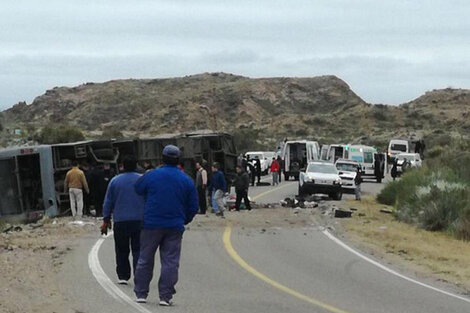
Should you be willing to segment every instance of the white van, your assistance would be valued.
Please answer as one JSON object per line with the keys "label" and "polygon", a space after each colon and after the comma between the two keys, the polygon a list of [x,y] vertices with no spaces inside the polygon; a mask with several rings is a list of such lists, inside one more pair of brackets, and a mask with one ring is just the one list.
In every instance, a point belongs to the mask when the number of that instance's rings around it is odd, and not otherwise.
{"label": "white van", "polygon": [[397,154],[404,153],[410,153],[410,149],[411,149],[409,141],[400,139],[392,139],[389,144],[387,153],[388,161],[391,163],[395,158]]}
{"label": "white van", "polygon": [[310,162],[319,160],[320,156],[320,147],[318,142],[314,141],[300,140],[295,141],[287,141],[284,146],[281,155],[283,162],[282,168],[284,173],[285,178],[286,182],[290,177],[294,177],[294,179],[298,180],[301,171],[304,172]]}
{"label": "white van", "polygon": [[326,160],[332,163],[337,163],[335,162],[339,159],[348,159],[349,157],[348,149],[348,145],[344,144],[333,144],[329,146],[327,154],[327,158]]}
{"label": "white van", "polygon": [[377,150],[373,147],[362,145],[352,145],[348,147],[348,159],[357,161],[361,165],[361,169],[362,175],[367,176],[375,176],[374,165],[374,155],[377,154]]}

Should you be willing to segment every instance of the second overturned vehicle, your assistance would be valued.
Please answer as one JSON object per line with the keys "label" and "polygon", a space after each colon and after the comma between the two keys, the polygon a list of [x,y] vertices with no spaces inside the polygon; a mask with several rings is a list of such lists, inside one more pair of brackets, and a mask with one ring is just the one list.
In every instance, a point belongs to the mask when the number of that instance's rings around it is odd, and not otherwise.
{"label": "second overturned vehicle", "polygon": [[311,195],[314,194],[326,194],[331,198],[335,200],[342,200],[342,181],[339,175],[339,173],[335,165],[331,163],[317,161],[319,162],[309,162],[305,172],[301,172],[299,178],[298,192],[299,196]]}

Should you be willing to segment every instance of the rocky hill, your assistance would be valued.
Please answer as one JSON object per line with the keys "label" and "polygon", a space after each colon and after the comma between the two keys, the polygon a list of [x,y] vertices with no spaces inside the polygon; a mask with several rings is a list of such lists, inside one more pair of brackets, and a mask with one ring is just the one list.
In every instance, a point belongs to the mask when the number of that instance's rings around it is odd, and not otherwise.
{"label": "rocky hill", "polygon": [[114,127],[122,131],[128,136],[150,136],[156,134],[208,129],[231,132],[247,144],[272,145],[278,140],[287,137],[310,137],[326,142],[350,141],[383,144],[391,137],[415,135],[419,136],[452,131],[468,135],[470,131],[469,113],[470,109],[470,91],[449,89],[432,91],[413,101],[400,106],[372,105],[367,103],[354,93],[345,82],[334,76],[325,76],[309,78],[265,78],[255,79],[223,73],[208,73],[197,75],[166,79],[116,80],[103,83],[88,83],[73,88],[57,87],[36,98],[31,104],[20,103],[2,113],[3,124],[8,128],[28,129],[30,134],[39,131],[44,125],[65,124],[73,125],[84,130],[90,137],[99,136],[100,132],[109,127]]}

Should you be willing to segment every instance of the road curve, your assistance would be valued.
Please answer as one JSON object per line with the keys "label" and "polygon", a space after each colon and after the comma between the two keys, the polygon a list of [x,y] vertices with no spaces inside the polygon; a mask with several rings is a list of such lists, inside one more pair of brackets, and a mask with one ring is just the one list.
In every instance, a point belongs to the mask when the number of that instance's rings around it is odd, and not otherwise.
{"label": "road curve", "polygon": [[[393,275],[373,265],[338,245],[323,234],[320,228],[314,226],[302,229],[275,229],[264,232],[256,229],[234,228],[224,234],[224,229],[206,230],[193,227],[185,233],[180,273],[180,281],[177,286],[176,306],[168,310],[175,312],[270,312],[331,312],[338,313],[417,312],[470,312],[470,303],[428,289]],[[90,249],[96,245],[97,236],[90,235],[82,240],[80,244],[66,259],[61,274],[63,278],[60,284],[66,296],[77,312],[139,312],[144,313],[162,311],[157,306],[157,279],[152,281],[149,303],[138,310],[125,301],[134,299],[132,286],[118,286],[121,296],[108,292],[115,287],[104,284],[100,285],[90,269],[89,261]],[[297,187],[295,182],[283,182],[278,188],[266,187],[251,188],[250,196],[259,202],[276,202],[284,197],[293,195]],[[115,281],[115,266],[113,240],[109,238],[104,240],[96,251],[96,258],[103,270],[103,274],[111,283]],[[154,273],[158,277],[159,268]]]}

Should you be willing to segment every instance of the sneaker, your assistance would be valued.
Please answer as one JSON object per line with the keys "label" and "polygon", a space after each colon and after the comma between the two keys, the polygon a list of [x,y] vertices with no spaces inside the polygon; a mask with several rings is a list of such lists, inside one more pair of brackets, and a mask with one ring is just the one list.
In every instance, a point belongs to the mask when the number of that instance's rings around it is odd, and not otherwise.
{"label": "sneaker", "polygon": [[168,306],[168,307],[173,305],[173,303],[170,299],[169,301],[164,300],[160,300],[159,305],[162,306]]}
{"label": "sneaker", "polygon": [[147,303],[147,302],[146,298],[137,298],[136,301],[138,303]]}
{"label": "sneaker", "polygon": [[123,285],[128,285],[128,281],[126,280],[120,279],[119,281],[118,279],[118,284]]}

